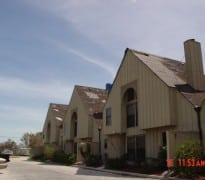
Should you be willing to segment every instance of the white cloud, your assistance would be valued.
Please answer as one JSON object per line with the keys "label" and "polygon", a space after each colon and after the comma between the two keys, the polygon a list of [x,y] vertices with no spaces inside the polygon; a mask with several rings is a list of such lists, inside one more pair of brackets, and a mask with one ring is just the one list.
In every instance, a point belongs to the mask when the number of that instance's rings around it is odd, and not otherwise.
{"label": "white cloud", "polygon": [[42,82],[36,83],[27,81],[19,78],[9,77],[0,77],[0,93],[2,94],[6,94],[9,96],[14,96],[26,98],[44,98],[46,99],[62,101],[67,102],[68,98],[71,94],[72,90],[73,87],[70,87],[66,85],[67,84],[59,81],[47,82]]}

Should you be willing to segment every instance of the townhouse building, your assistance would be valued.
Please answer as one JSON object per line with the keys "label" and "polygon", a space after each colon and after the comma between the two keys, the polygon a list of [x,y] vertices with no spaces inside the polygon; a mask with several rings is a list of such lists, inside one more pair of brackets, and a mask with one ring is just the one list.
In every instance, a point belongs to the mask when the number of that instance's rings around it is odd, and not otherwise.
{"label": "townhouse building", "polygon": [[130,49],[126,49],[123,59],[113,83],[111,90],[104,108],[103,125],[103,131],[106,143],[104,154],[110,158],[119,157],[126,153],[129,161],[142,161],[148,158],[156,158],[161,146],[167,146],[167,154],[168,158],[173,158],[177,146],[185,140],[205,138],[205,132],[203,132],[205,128],[205,77],[203,71],[202,55],[200,43],[192,39],[184,41],[185,63],[175,60],[146,53]]}
{"label": "townhouse building", "polygon": [[91,154],[99,154],[99,134],[103,138],[101,131],[99,132],[99,128],[102,129],[102,119],[94,119],[94,113],[103,112],[103,108],[106,102],[108,93],[105,89],[101,89],[76,85],[74,88],[69,104],[69,107],[67,112],[65,118],[63,125],[64,133],[64,151],[67,153],[75,153],[77,156],[77,161],[84,160],[81,153],[80,148],[86,145],[90,145]]}
{"label": "townhouse building", "polygon": [[43,130],[43,143],[46,144],[51,144],[56,145],[59,149],[63,149],[63,123],[66,113],[68,109],[68,105],[51,103],[50,102],[46,118],[44,123]]}
{"label": "townhouse building", "polygon": [[[128,161],[135,161],[139,162],[149,158],[156,158],[158,154],[160,147],[167,146],[167,158],[173,158],[178,145],[187,140],[205,140],[205,78],[203,70],[203,63],[200,43],[192,39],[184,41],[185,62],[176,60],[130,49],[125,50],[124,56],[110,90],[101,89],[90,87],[75,85],[70,101],[68,105],[50,104],[44,125],[43,130],[44,143],[55,144],[59,146],[67,153],[75,153],[78,161],[84,160],[79,149],[88,143],[92,154],[102,153],[103,157],[113,158],[117,158],[122,155],[127,154]],[[97,117],[95,115],[103,112],[103,116]]]}

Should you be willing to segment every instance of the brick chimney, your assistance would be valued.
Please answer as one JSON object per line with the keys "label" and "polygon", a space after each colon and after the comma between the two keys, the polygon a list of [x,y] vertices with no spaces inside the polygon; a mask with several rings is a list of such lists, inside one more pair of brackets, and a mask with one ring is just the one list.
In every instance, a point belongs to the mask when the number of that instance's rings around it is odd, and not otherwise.
{"label": "brick chimney", "polygon": [[191,85],[194,89],[199,90],[205,90],[205,79],[203,71],[203,64],[202,59],[201,46],[199,42],[195,41],[195,39],[190,39],[184,42],[185,59],[186,63],[185,63],[187,78],[187,83]]}

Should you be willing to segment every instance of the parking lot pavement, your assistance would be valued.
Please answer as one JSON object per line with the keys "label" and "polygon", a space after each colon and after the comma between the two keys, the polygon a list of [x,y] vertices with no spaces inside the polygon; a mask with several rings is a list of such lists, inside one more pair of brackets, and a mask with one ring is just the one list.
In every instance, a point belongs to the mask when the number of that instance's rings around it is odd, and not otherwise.
{"label": "parking lot pavement", "polygon": [[[107,180],[105,179],[112,180],[133,180],[133,177],[123,176],[110,173],[106,172],[102,172],[88,169],[84,169],[75,167],[66,166],[50,164],[47,164],[39,162],[29,161],[28,158],[24,157],[21,157],[17,158],[11,158],[11,161],[6,169],[1,169],[0,172],[0,179],[5,180],[56,180],[60,179],[61,180]],[[136,178],[135,176],[135,179],[140,180],[145,179],[143,178]]]}

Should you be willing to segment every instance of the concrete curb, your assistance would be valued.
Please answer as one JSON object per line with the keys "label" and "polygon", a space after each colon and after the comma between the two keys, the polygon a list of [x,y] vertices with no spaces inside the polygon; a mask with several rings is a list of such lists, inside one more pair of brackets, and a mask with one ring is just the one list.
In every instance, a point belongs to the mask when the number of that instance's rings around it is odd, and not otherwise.
{"label": "concrete curb", "polygon": [[118,175],[127,176],[134,177],[149,178],[155,179],[170,180],[185,180],[187,179],[183,179],[174,177],[168,177],[156,175],[152,175],[137,173],[128,172],[122,171],[112,170],[101,168],[97,168],[84,166],[78,165],[73,165],[71,166],[76,167],[84,169],[92,170],[96,171],[105,172]]}
{"label": "concrete curb", "polygon": [[135,173],[122,171],[112,170],[100,168],[96,168],[90,167],[85,166],[73,165],[73,167],[77,167],[90,170],[94,170],[97,171],[110,173],[124,176],[139,177],[145,178],[160,179],[167,179],[163,177],[164,176],[150,175],[138,173]]}

